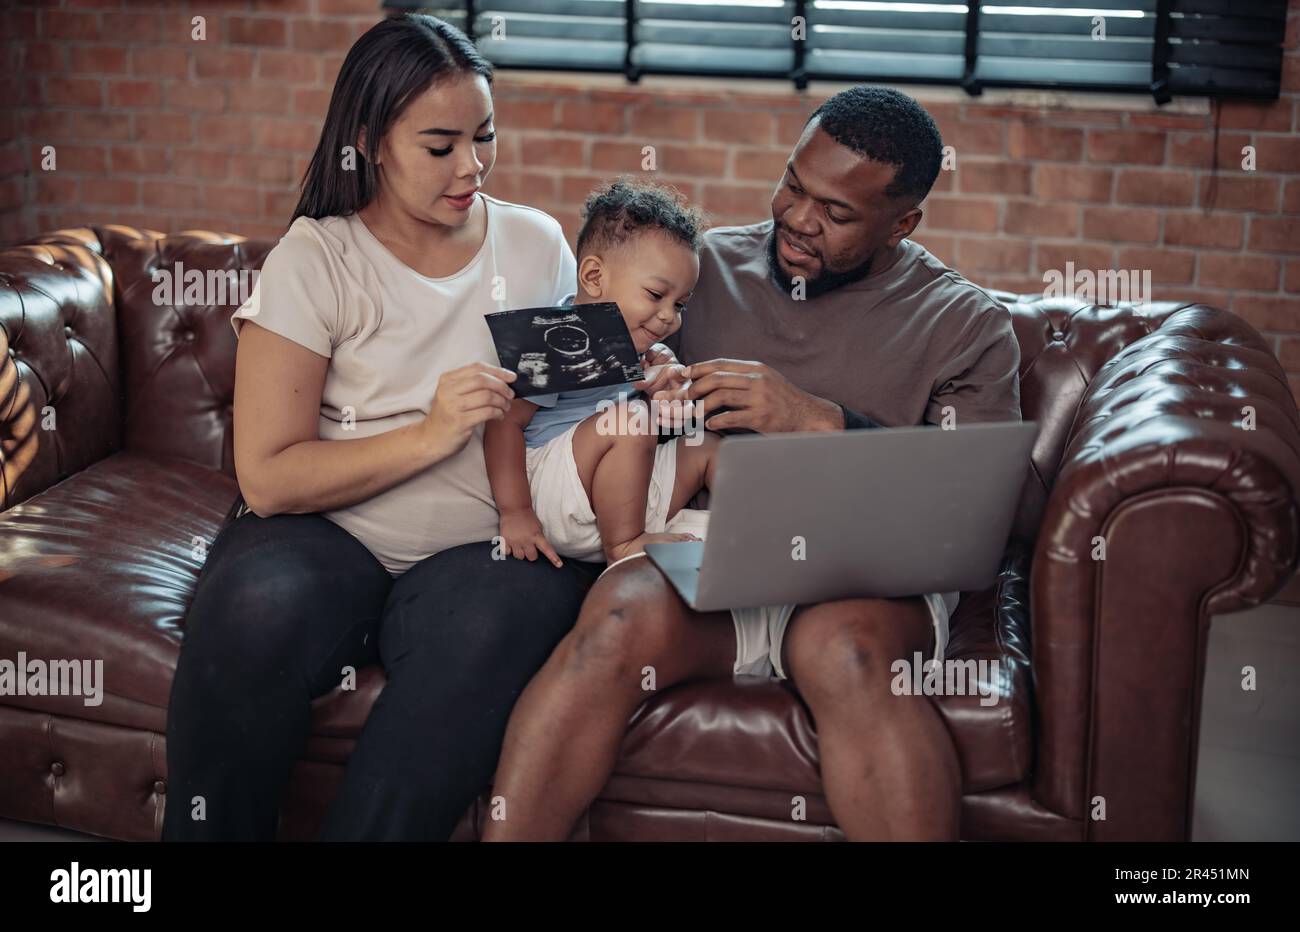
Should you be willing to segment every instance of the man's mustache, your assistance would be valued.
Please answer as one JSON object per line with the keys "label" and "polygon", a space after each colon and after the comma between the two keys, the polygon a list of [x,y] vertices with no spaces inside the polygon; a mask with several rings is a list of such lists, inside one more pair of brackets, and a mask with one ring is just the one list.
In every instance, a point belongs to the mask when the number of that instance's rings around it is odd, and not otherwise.
{"label": "man's mustache", "polygon": [[788,227],[778,223],[776,226],[777,231],[783,234],[798,246],[820,261],[822,257],[821,253],[811,245],[804,242],[801,237],[791,232]]}

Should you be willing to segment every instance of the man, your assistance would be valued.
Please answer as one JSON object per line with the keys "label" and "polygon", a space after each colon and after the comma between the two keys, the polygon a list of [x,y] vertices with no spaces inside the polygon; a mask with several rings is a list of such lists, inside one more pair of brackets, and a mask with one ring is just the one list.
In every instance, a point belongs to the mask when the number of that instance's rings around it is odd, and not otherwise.
{"label": "man", "polygon": [[[942,161],[942,142],[932,119],[913,99],[887,88],[855,87],[828,100],[810,118],[772,198],[772,222],[706,233],[699,281],[681,330],[680,355],[693,382],[687,392],[710,429],[770,432],[1019,420],[1018,349],[1007,309],[910,240]],[[869,598],[728,612],[693,612],[644,555],[612,565],[589,592],[576,625],[522,695],[509,725],[494,791],[506,799],[506,819],[487,823],[485,839],[564,838],[609,778],[630,715],[644,699],[642,669],[653,666],[659,690],[685,680],[744,672],[788,677],[806,702],[817,724],[824,794],[837,823],[850,839],[955,839],[959,836],[960,768],[945,726],[927,696],[892,694],[890,663],[918,652],[942,656],[955,594],[886,600]]]}

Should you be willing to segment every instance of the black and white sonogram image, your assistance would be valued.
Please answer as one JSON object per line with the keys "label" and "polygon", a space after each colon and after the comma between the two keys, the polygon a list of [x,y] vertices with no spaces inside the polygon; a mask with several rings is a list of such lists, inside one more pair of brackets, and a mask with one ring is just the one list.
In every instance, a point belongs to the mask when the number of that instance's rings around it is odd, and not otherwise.
{"label": "black and white sonogram image", "polygon": [[517,397],[571,391],[619,384],[642,379],[644,374],[629,331],[616,303],[609,302],[582,305],[519,309],[485,315],[502,366],[518,373],[519,378],[512,386]]}

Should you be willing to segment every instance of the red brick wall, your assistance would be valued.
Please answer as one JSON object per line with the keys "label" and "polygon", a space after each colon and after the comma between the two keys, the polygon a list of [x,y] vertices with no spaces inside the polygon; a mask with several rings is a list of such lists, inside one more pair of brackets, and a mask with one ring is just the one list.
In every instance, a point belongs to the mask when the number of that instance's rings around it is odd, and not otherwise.
{"label": "red brick wall", "polygon": [[[167,3],[127,0],[20,1],[0,14],[5,71],[0,74],[0,187],[0,244],[62,226],[117,222],[170,230],[203,228],[277,237],[296,203],[296,186],[315,143],[334,77],[350,42],[378,19],[378,0],[209,0]],[[1208,113],[1157,112],[1141,97],[1100,110],[1078,96],[1069,107],[1011,106],[996,92],[976,100],[917,89],[956,152],[957,170],[942,174],[916,238],[976,282],[1023,291],[1042,291],[1044,272],[1055,268],[1151,270],[1155,297],[1202,300],[1237,312],[1269,336],[1300,394],[1300,1],[1292,0],[1281,100],[1269,105],[1229,104]],[[615,173],[640,171],[643,145],[655,146],[659,177],[676,184],[722,224],[764,219],[771,191],[806,115],[825,95],[738,84],[732,90],[713,82],[655,82],[629,87],[616,80],[557,74],[539,79],[502,73],[497,84],[499,160],[487,190],[550,211],[574,233],[578,206],[591,186]],[[58,171],[40,171],[41,148],[56,146]],[[189,38],[194,14],[207,18],[207,42]],[[1255,147],[1256,170],[1243,171],[1241,149]],[[1216,121],[1219,129],[1217,172],[1211,171]]]}

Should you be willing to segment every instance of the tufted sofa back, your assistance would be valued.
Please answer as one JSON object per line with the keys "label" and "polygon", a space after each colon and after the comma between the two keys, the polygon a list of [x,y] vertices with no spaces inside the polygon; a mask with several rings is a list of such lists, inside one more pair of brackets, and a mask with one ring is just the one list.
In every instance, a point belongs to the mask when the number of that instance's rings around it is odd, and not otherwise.
{"label": "tufted sofa back", "polygon": [[121,446],[120,343],[112,296],[112,271],[92,247],[69,240],[64,242],[20,247],[0,254],[0,491],[5,509],[116,451]]}
{"label": "tufted sofa back", "polygon": [[[154,270],[176,272],[259,269],[273,242],[205,232],[187,232],[165,236],[154,231],[113,225],[63,230],[0,253],[0,419],[0,456],[3,460],[2,508],[8,508],[119,449],[186,459],[234,475],[232,414],[236,341],[228,318],[240,302],[234,287],[223,305],[186,304],[178,287],[168,300],[155,302]],[[48,406],[54,410],[54,430],[43,429],[41,411]]]}
{"label": "tufted sofa back", "polygon": [[[232,407],[236,340],[228,321],[239,300],[210,306],[154,301],[154,271],[259,269],[273,242],[207,232],[160,233],[112,225],[59,231],[0,254],[0,402],[0,452],[3,458],[3,508],[9,507],[120,448],[187,459],[233,475]],[[1164,384],[1224,379],[1227,371],[1244,380],[1280,379],[1280,373],[1260,335],[1238,318],[1210,307],[1171,303],[1100,307],[1079,301],[997,293],[1010,307],[1021,352],[1022,415],[1041,424],[1016,523],[1015,536],[1032,544],[1060,463],[1077,432],[1076,417],[1101,373],[1111,386],[1161,364],[1178,368]],[[1280,400],[1277,416],[1297,420],[1284,381],[1260,394]],[[42,409],[55,411],[57,430],[43,431]],[[1187,348],[1194,343],[1203,368],[1188,363]],[[1224,417],[1220,410],[1199,415]]]}

